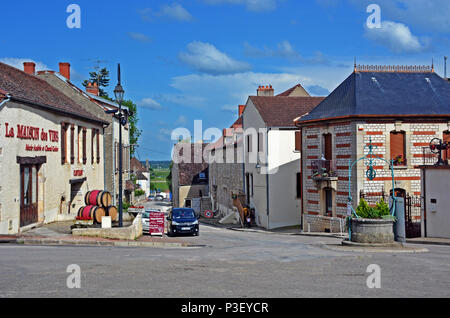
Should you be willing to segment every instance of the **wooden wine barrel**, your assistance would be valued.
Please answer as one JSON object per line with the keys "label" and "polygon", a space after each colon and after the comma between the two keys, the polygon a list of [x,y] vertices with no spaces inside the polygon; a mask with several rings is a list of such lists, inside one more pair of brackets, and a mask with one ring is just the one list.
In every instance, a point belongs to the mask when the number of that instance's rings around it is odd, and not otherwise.
{"label": "wooden wine barrel", "polygon": [[78,212],[77,217],[85,219],[90,219],[95,221],[93,222],[100,224],[102,221],[102,217],[106,215],[106,213],[105,209],[97,206],[89,205],[90,206],[81,207]]}
{"label": "wooden wine barrel", "polygon": [[110,216],[112,222],[116,222],[118,219],[118,209],[114,206],[110,206],[105,209],[106,211],[106,216]]}
{"label": "wooden wine barrel", "polygon": [[87,206],[94,205],[101,207],[107,207],[111,206],[112,202],[112,195],[108,192],[106,191],[97,190],[93,191],[90,191],[86,193],[85,198],[85,203]]}

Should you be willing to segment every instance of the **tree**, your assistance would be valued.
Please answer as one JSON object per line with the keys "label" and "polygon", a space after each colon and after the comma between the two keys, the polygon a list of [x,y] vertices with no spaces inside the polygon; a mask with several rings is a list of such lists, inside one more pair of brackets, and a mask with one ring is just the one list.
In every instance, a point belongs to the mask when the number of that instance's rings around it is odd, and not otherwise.
{"label": "tree", "polygon": [[109,98],[108,93],[103,90],[102,87],[106,88],[107,86],[108,88],[110,80],[109,76],[109,72],[107,68],[103,68],[96,72],[90,72],[90,79],[85,81],[81,84],[85,87],[87,87],[89,83],[91,83],[95,82],[98,84],[100,97],[107,98]]}
{"label": "tree", "polygon": [[[137,125],[138,121],[137,107],[136,104],[134,104],[132,100],[127,100],[122,103],[122,105],[127,107],[132,114],[133,115],[128,118],[129,125],[130,131],[129,129],[130,137],[130,144],[133,145],[137,145],[138,143],[139,138],[141,135],[142,131],[138,129]],[[131,147],[131,155],[133,156],[135,153],[135,147]]]}

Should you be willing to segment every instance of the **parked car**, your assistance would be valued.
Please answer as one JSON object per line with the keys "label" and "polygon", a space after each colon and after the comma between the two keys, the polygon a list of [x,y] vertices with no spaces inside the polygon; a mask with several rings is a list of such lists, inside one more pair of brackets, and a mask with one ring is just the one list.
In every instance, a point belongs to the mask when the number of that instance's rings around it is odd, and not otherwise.
{"label": "parked car", "polygon": [[146,212],[142,213],[142,219],[143,233],[145,234],[149,234],[150,222],[150,212]]}
{"label": "parked car", "polygon": [[177,208],[172,210],[167,218],[168,224],[167,223],[168,231],[168,235],[173,236],[181,234],[189,234],[199,236],[199,223],[194,210],[189,208]]}
{"label": "parked car", "polygon": [[163,201],[164,200],[164,196],[160,195],[158,195],[155,197],[155,201]]}

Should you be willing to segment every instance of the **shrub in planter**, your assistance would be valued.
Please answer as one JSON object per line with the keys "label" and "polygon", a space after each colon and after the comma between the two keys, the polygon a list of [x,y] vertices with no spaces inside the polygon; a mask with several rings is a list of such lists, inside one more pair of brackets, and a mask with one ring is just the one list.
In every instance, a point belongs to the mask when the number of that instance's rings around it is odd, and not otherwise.
{"label": "shrub in planter", "polygon": [[395,220],[390,214],[389,207],[382,199],[375,207],[370,207],[364,199],[361,200],[356,212],[359,218],[354,218],[351,220],[352,238],[352,242],[376,244],[389,244],[394,242],[393,224]]}

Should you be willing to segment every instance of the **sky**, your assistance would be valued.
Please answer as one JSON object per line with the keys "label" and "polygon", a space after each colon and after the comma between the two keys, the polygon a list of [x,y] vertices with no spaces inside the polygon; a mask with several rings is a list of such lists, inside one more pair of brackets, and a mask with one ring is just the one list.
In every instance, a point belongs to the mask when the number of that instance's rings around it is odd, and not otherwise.
{"label": "sky", "polygon": [[[238,104],[246,104],[249,95],[255,95],[259,85],[273,85],[276,95],[300,83],[314,96],[326,96],[352,73],[355,57],[358,64],[402,65],[431,65],[433,57],[436,71],[442,77],[444,72],[444,57],[450,54],[450,0],[180,0],[176,1],[142,0],[119,1],[115,0],[57,0],[19,0],[2,3],[0,50],[0,61],[22,69],[23,61],[35,61],[38,70],[58,70],[58,62],[70,62],[72,67],[72,80],[78,87],[98,65],[110,69],[111,81],[107,91],[111,97],[117,81],[117,63],[121,64],[123,85],[126,99],[132,99],[138,105],[139,127],[142,131],[136,155],[141,160],[170,160],[173,143],[171,133],[175,128],[184,127],[193,132],[194,120],[201,120],[203,129],[228,127],[238,118]],[[367,10],[370,4],[377,4],[380,11],[380,24],[375,28],[370,28],[367,22],[376,11]],[[70,4],[77,4],[80,10],[80,27],[68,28],[67,20],[74,22]]]}

